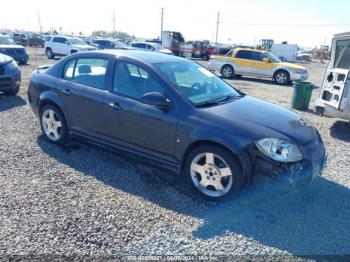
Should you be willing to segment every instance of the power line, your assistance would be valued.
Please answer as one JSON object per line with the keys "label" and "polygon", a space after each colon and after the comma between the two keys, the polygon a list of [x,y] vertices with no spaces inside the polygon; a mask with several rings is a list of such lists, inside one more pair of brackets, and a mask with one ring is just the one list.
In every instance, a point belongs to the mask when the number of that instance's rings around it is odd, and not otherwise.
{"label": "power line", "polygon": [[346,26],[350,26],[350,24],[274,24],[248,23],[231,22],[227,22],[223,21],[225,22],[219,22],[222,24],[242,25],[245,26],[270,26],[289,27],[335,27]]}

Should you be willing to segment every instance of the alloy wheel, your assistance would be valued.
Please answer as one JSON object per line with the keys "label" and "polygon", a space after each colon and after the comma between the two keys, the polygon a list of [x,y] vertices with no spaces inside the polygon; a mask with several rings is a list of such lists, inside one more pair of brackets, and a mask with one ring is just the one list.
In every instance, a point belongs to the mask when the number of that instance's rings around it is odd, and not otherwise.
{"label": "alloy wheel", "polygon": [[231,169],[224,159],[214,153],[206,152],[198,155],[194,158],[191,164],[190,169],[191,177],[194,184],[197,189],[204,194],[210,197],[220,197],[226,194],[232,187],[233,177]]}
{"label": "alloy wheel", "polygon": [[51,109],[46,109],[42,115],[42,124],[45,134],[49,139],[53,141],[57,141],[61,138],[62,134],[62,123],[55,111]]}
{"label": "alloy wheel", "polygon": [[233,73],[233,71],[231,67],[227,66],[225,67],[224,67],[222,71],[222,75],[226,78],[228,78],[232,77]]}
{"label": "alloy wheel", "polygon": [[287,78],[288,78],[286,73],[284,72],[279,72],[276,76],[276,82],[280,84],[283,84],[287,82]]}

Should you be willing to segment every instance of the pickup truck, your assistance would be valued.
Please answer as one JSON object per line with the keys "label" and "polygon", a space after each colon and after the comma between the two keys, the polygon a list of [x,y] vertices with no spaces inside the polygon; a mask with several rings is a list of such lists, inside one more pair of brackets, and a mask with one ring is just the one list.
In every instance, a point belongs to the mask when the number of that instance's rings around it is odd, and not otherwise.
{"label": "pickup truck", "polygon": [[290,63],[283,62],[271,53],[266,51],[262,51],[250,48],[234,48],[227,55],[223,56],[215,55],[210,57],[209,64],[209,71],[219,71],[224,78],[230,79],[236,76],[238,77],[243,75],[261,78],[266,78],[274,80],[277,84],[284,85],[289,83],[292,81],[303,81],[307,79],[309,74],[307,69],[302,66]]}

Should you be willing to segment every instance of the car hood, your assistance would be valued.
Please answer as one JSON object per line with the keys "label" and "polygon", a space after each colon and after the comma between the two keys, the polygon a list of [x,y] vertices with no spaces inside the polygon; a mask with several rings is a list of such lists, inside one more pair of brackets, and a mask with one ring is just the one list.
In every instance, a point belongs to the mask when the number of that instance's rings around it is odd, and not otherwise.
{"label": "car hood", "polygon": [[11,57],[0,53],[0,64],[6,64],[12,61],[13,59]]}
{"label": "car hood", "polygon": [[7,49],[25,49],[23,46],[19,45],[0,45],[0,48]]}
{"label": "car hood", "polygon": [[282,63],[277,63],[278,66],[287,67],[291,69],[306,70],[306,68],[302,66],[296,64],[284,62],[280,62]]}
{"label": "car hood", "polygon": [[81,49],[86,50],[91,49],[96,50],[98,49],[94,46],[88,45],[71,45],[72,47]]}
{"label": "car hood", "polygon": [[171,50],[164,48],[162,48],[158,50],[158,52],[166,54],[173,54]]}
{"label": "car hood", "polygon": [[305,144],[311,141],[315,136],[316,129],[308,125],[302,117],[292,111],[278,105],[255,98],[249,96],[245,96],[237,100],[216,106],[202,109],[208,114],[206,118],[220,120],[214,124],[226,128],[228,128],[232,131],[246,135],[252,139],[257,140],[268,137],[272,137],[292,140],[301,144]]}

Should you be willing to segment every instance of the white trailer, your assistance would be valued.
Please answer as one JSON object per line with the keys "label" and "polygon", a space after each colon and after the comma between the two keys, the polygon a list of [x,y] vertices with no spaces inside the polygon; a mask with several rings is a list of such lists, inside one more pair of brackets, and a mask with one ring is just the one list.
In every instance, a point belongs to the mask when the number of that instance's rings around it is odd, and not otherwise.
{"label": "white trailer", "polygon": [[318,112],[322,115],[339,118],[347,120],[350,120],[350,32],[335,35],[332,41],[331,57],[327,71],[324,79],[319,98],[315,104],[316,108],[316,112]]}
{"label": "white trailer", "polygon": [[288,62],[296,62],[297,60],[297,53],[299,49],[298,45],[294,44],[273,44],[271,48],[271,53],[272,53],[278,57],[283,61]]}

